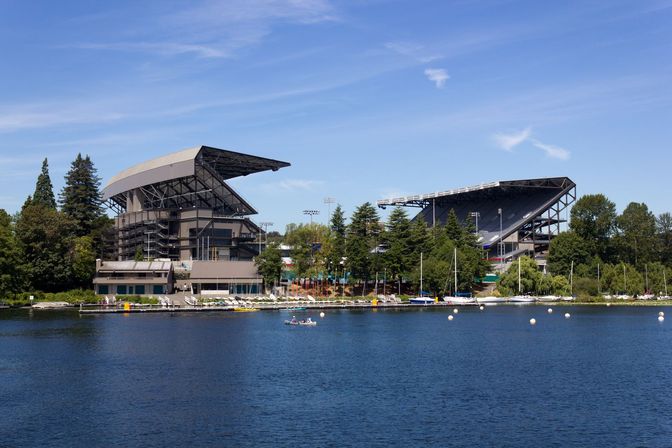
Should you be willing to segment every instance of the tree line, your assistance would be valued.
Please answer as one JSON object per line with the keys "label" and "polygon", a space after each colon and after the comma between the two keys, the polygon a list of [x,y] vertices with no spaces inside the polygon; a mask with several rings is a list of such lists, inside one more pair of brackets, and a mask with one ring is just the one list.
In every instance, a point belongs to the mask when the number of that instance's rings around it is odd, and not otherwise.
{"label": "tree line", "polygon": [[[666,294],[667,281],[670,277],[672,260],[672,215],[668,212],[655,216],[645,203],[632,202],[618,215],[615,204],[602,194],[584,195],[575,203],[570,213],[569,229],[553,239],[550,245],[547,261],[548,272],[554,276],[559,276],[571,281],[572,294],[582,296],[597,296],[601,294],[617,294],[640,295],[645,293]],[[526,292],[541,292],[537,284]],[[517,274],[517,265],[510,268]]]}
{"label": "tree line", "polygon": [[112,220],[104,214],[100,189],[100,179],[90,157],[78,154],[65,177],[65,184],[57,199],[54,195],[47,158],[43,161],[41,171],[37,179],[34,193],[27,198],[19,212],[12,216],[0,208],[0,296],[10,297],[27,291],[57,292],[77,288],[90,288],[95,271],[95,259],[104,257],[107,238],[112,230]]}
{"label": "tree line", "polygon": [[[281,278],[282,264],[279,242],[291,247],[290,253],[294,266],[293,271],[298,279],[332,278],[347,279],[348,284],[361,286],[363,295],[372,290],[371,282],[385,278],[392,291],[399,292],[419,293],[421,255],[423,259],[423,288],[425,293],[436,296],[462,291],[470,291],[490,269],[490,264],[483,256],[471,218],[461,225],[455,213],[451,210],[444,226],[428,227],[423,219],[410,219],[404,209],[396,208],[391,212],[386,222],[382,222],[376,208],[369,201],[356,208],[347,225],[342,207],[338,205],[330,218],[329,224],[289,224],[284,236],[268,246],[256,260],[260,272],[269,286]],[[455,262],[455,252],[457,256],[457,286],[454,280]]]}

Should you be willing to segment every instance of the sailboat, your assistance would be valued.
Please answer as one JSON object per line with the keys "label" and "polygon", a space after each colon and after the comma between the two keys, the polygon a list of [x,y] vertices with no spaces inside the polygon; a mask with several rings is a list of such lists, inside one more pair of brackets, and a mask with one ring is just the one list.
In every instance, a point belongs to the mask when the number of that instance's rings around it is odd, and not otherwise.
{"label": "sailboat", "polygon": [[521,259],[519,256],[518,261],[518,295],[514,296],[509,299],[510,302],[515,303],[525,304],[529,303],[533,303],[537,300],[535,298],[528,295],[521,295],[522,291],[521,272]]}
{"label": "sailboat", "polygon": [[420,296],[411,298],[409,300],[411,304],[421,304],[426,305],[434,302],[434,300],[430,298],[423,297],[423,254],[421,251],[420,258]]}
{"label": "sailboat", "polygon": [[659,300],[670,300],[670,296],[668,295],[668,291],[666,277],[666,269],[664,266],[663,271],[663,277],[664,281],[665,293],[663,296],[660,296],[656,299]]}
{"label": "sailboat", "polygon": [[449,303],[456,304],[471,304],[476,302],[476,299],[472,297],[459,297],[457,291],[457,249],[455,246],[454,251],[454,258],[453,262],[454,268],[454,294],[451,296],[444,296],[442,300]]}

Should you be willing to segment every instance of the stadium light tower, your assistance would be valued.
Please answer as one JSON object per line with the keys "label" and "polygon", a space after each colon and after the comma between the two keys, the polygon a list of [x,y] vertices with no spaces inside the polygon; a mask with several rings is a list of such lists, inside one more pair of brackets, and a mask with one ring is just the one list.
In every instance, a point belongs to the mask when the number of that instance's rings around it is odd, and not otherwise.
{"label": "stadium light tower", "polygon": [[309,215],[310,217],[310,222],[312,226],[313,220],[313,216],[318,215],[320,214],[319,210],[314,210],[306,209],[308,210],[304,210],[303,213],[305,215]]}
{"label": "stadium light tower", "polygon": [[328,205],[328,209],[327,224],[331,217],[331,205],[335,203],[336,201],[336,199],[332,197],[327,197],[325,198],[324,198],[323,202]]}
{"label": "stadium light tower", "polygon": [[498,207],[498,213],[500,221],[499,246],[499,250],[500,254],[499,255],[500,271],[503,263],[503,258],[504,252],[502,244],[503,242],[502,235],[503,231],[502,216],[502,209]]}
{"label": "stadium light tower", "polygon": [[[267,231],[269,226],[273,226],[273,222],[261,222],[260,221],[259,226],[264,229],[265,239],[265,243],[267,246]],[[259,253],[261,253],[261,235],[259,235]]]}
{"label": "stadium light tower", "polygon": [[475,218],[475,222],[476,234],[478,234],[478,220],[480,216],[480,212],[470,212],[469,214],[470,216]]}

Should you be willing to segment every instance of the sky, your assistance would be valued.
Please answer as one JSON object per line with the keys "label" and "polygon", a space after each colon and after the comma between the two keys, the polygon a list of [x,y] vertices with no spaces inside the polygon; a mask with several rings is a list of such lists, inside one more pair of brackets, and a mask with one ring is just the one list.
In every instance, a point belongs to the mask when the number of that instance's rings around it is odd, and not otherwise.
{"label": "sky", "polygon": [[0,207],[15,213],[33,189],[43,159],[47,156],[56,194],[76,153],[90,154],[104,185],[111,176],[136,163],[200,144],[291,162],[291,167],[232,180],[231,185],[260,212],[251,219],[275,224],[268,229],[282,231],[288,222],[309,222],[303,210],[320,210],[314,220],[325,223],[331,205],[323,200],[333,197],[349,214],[360,204],[386,198],[439,191],[493,181],[567,175],[577,183],[578,194],[605,193],[621,210],[631,201],[647,203],[656,215],[672,209],[672,1],[577,1],[555,2],[499,0],[468,1],[340,0],[118,1],[113,2],[0,0]]}

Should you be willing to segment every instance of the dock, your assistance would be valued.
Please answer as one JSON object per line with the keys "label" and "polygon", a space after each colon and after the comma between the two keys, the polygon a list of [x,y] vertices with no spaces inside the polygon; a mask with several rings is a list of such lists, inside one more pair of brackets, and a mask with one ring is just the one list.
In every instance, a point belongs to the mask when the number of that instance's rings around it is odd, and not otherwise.
{"label": "dock", "polygon": [[[379,303],[375,305],[370,302],[363,303],[349,302],[325,302],[309,303],[283,302],[281,303],[251,303],[247,308],[254,308],[260,311],[279,311],[288,310],[293,312],[292,308],[303,308],[295,311],[312,311],[341,309],[354,310],[360,309],[364,310],[369,309],[442,308],[450,307],[457,308],[480,306],[476,304],[453,304],[446,302],[423,304],[397,303]],[[235,309],[244,308],[239,306],[192,306],[186,305],[176,306],[144,305],[142,306],[133,306],[126,310],[123,306],[97,306],[93,308],[80,308],[79,314],[112,314],[145,313],[183,313],[214,312],[234,312]]]}

